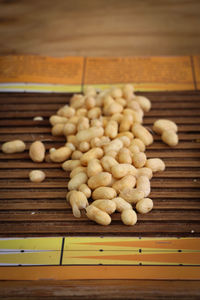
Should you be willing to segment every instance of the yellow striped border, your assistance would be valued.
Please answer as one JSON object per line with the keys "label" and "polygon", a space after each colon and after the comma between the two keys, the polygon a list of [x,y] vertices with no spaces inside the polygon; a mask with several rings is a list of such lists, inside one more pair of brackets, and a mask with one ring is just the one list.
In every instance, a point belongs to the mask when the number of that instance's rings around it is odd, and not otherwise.
{"label": "yellow striped border", "polygon": [[16,84],[12,83],[14,84],[0,84],[0,92],[29,92],[56,93],[80,93],[82,90],[82,86],[80,85],[69,85],[49,84],[35,84],[29,83],[25,84],[21,83]]}
{"label": "yellow striped border", "polygon": [[200,238],[134,238],[112,237],[69,237],[61,238],[27,238],[5,239],[0,239],[0,266],[9,265],[80,265],[161,265],[200,265]]}

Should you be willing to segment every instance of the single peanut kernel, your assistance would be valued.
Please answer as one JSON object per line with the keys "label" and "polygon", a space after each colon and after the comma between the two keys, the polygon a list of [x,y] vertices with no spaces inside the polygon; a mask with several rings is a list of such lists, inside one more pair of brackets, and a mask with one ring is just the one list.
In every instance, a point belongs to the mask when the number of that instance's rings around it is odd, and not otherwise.
{"label": "single peanut kernel", "polygon": [[36,141],[32,143],[29,150],[29,155],[31,159],[35,162],[42,162],[44,160],[45,156],[45,148],[44,144],[40,141]]}
{"label": "single peanut kernel", "polygon": [[30,181],[35,182],[40,182],[44,181],[44,180],[46,176],[44,172],[40,170],[34,170],[30,172],[29,175]]}
{"label": "single peanut kernel", "polygon": [[24,142],[20,140],[15,140],[7,142],[2,145],[2,152],[10,154],[13,153],[23,152],[24,151],[26,146]]}
{"label": "single peanut kernel", "polygon": [[122,211],[121,215],[121,219],[124,224],[130,226],[135,225],[137,221],[137,215],[133,209],[126,209]]}

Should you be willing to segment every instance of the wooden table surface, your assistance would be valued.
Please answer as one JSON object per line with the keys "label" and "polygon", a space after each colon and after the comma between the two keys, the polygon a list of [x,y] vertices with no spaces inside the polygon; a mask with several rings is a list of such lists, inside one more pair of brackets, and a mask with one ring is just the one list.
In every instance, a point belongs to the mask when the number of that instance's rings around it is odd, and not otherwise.
{"label": "wooden table surface", "polygon": [[58,56],[73,55],[90,55],[94,56],[109,55],[179,55],[196,54],[200,53],[200,1],[196,0],[127,0],[123,1],[119,0],[56,0],[36,0],[32,1],[22,0],[0,0],[0,54],[34,54]]}

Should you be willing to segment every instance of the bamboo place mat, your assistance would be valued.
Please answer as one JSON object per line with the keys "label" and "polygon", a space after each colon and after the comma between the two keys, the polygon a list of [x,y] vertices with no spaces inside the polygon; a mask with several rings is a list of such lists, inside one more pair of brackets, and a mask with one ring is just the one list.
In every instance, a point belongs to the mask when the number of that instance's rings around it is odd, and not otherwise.
{"label": "bamboo place mat", "polygon": [[[137,79],[136,87],[138,94],[146,96],[152,101],[152,110],[145,114],[144,125],[151,130],[153,122],[159,118],[168,118],[178,123],[180,143],[173,149],[162,143],[159,136],[154,135],[155,142],[147,150],[147,158],[160,157],[166,162],[166,171],[156,174],[151,181],[152,191],[150,196],[154,201],[154,209],[148,215],[138,215],[138,223],[134,226],[126,226],[121,223],[119,214],[114,214],[111,226],[100,226],[87,219],[83,212],[81,219],[75,219],[65,199],[67,188],[68,174],[62,170],[59,164],[49,163],[34,163],[29,159],[28,150],[31,143],[36,140],[44,141],[47,150],[52,147],[58,147],[64,144],[64,137],[52,137],[48,119],[61,106],[68,103],[71,94],[66,92],[80,92],[88,85],[104,88],[112,84],[123,85],[120,65],[126,65],[126,72],[134,60],[124,61],[119,59],[107,60],[102,58],[78,59],[80,67],[84,69],[84,78],[82,72],[75,72],[72,66],[70,70],[76,73],[77,78],[67,82],[62,81],[62,87],[53,78],[47,89],[47,83],[39,81],[39,74],[33,81],[33,76],[28,80],[33,83],[20,83],[24,79],[21,75],[7,83],[1,83],[1,87],[4,92],[0,94],[0,138],[1,144],[6,141],[19,138],[26,142],[27,147],[25,153],[9,154],[0,153],[0,226],[1,245],[0,265],[0,279],[82,279],[86,278],[155,279],[199,279],[200,252],[199,241],[200,229],[199,216],[200,146],[200,94],[198,90],[198,67],[194,67],[195,57],[185,57],[171,62],[170,58],[161,64],[159,58],[153,60],[154,65],[159,61],[152,71],[151,82],[144,82],[151,64],[143,60],[143,75]],[[33,183],[29,181],[28,175],[31,169],[43,169],[47,177],[43,183]],[[101,79],[106,63],[109,63],[109,71],[105,69],[105,80]],[[126,77],[125,82],[134,82],[134,74],[130,73],[130,79]],[[44,121],[33,121],[34,116],[44,116]],[[158,72],[162,69],[161,81],[158,80]],[[28,89],[29,93],[14,92]],[[42,91],[55,93],[38,93],[38,89]],[[13,93],[6,93],[7,89]],[[31,89],[36,92],[30,94]],[[118,71],[119,74],[111,77]]]}
{"label": "bamboo place mat", "polygon": [[[145,215],[138,215],[138,224],[132,227],[121,225],[120,215],[114,214],[111,226],[100,226],[90,221],[84,216],[80,219],[74,219],[71,210],[65,199],[67,188],[67,174],[61,169],[60,164],[48,163],[35,163],[30,160],[28,153],[28,149],[31,143],[36,140],[43,140],[48,151],[50,147],[58,147],[64,144],[64,137],[52,137],[48,118],[62,105],[68,103],[69,96],[56,94],[47,95],[41,94],[0,94],[1,111],[0,132],[1,143],[14,139],[21,139],[26,142],[27,146],[25,153],[9,154],[0,153],[0,209],[1,217],[0,236],[16,236],[67,235],[114,235],[127,236],[131,235],[154,236],[174,236],[178,237],[185,236],[199,236],[200,229],[199,218],[199,199],[200,155],[199,151],[200,141],[200,110],[199,106],[200,98],[200,92],[159,92],[154,93],[141,93],[152,101],[152,110],[145,114],[144,125],[151,129],[154,121],[158,118],[169,118],[178,124],[180,143],[173,149],[162,143],[159,136],[155,136],[155,142],[147,150],[147,158],[157,157],[162,158],[166,164],[166,172],[156,173],[151,182],[152,190],[150,196],[154,201],[155,205],[153,211]],[[46,173],[47,179],[41,183],[31,183],[28,176],[31,169],[41,168]],[[33,121],[33,117],[40,115],[44,116],[44,121]]]}

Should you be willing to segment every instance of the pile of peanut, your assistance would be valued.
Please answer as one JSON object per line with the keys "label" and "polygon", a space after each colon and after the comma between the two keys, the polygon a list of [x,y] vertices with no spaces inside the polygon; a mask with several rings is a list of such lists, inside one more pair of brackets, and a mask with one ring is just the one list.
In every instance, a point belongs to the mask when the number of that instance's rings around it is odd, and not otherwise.
{"label": "pile of peanut", "polygon": [[[128,84],[121,88],[115,88],[97,93],[94,88],[89,87],[85,90],[84,95],[76,94],[70,99],[70,105],[65,105],[58,110],[56,115],[50,116],[50,122],[52,126],[52,136],[66,136],[66,145],[57,149],[51,147],[47,159],[53,162],[62,163],[62,167],[66,172],[70,172],[66,199],[70,204],[75,217],[80,218],[82,209],[86,210],[87,217],[100,225],[109,225],[111,221],[111,215],[116,211],[120,212],[122,222],[126,225],[134,225],[137,221],[137,212],[143,214],[147,213],[153,209],[153,201],[148,197],[151,190],[150,181],[154,172],[165,170],[165,164],[160,158],[147,159],[145,152],[146,147],[153,143],[153,135],[142,125],[144,113],[150,111],[151,103],[146,97],[136,96],[132,85]],[[154,124],[153,129],[156,133],[161,135],[162,140],[170,146],[176,146],[178,142],[177,127],[175,123],[169,120],[159,119]],[[42,162],[45,158],[45,148],[43,142],[37,141],[30,146],[29,153],[31,159],[36,162]],[[17,140],[3,144],[2,149],[5,153],[13,153],[9,143],[15,143],[16,152],[24,151],[25,147],[22,141],[18,141],[21,145],[16,146]],[[31,181],[41,182],[45,177],[42,171],[36,170],[29,174]],[[89,197],[93,202],[88,202]]]}

